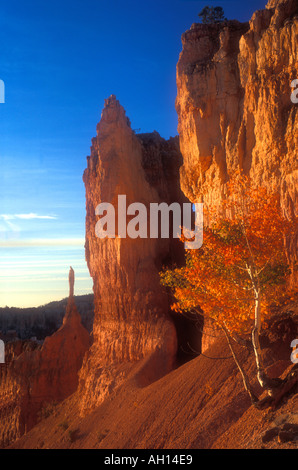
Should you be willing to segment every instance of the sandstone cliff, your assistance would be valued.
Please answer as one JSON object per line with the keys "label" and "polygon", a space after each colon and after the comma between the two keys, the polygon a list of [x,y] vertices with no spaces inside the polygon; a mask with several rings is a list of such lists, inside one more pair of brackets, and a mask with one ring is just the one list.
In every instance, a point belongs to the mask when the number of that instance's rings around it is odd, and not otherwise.
{"label": "sandstone cliff", "polygon": [[[271,189],[280,190],[282,207],[287,215],[297,215],[298,164],[297,160],[298,138],[298,106],[291,102],[291,82],[298,77],[297,55],[298,5],[295,0],[270,1],[266,9],[255,12],[248,25],[233,21],[211,25],[194,24],[182,37],[183,48],[177,67],[177,84],[178,92],[176,105],[179,121],[180,146],[184,162],[181,171],[181,187],[192,202],[204,199],[205,203],[219,204],[225,193],[225,186],[231,174],[239,167],[252,177],[256,184],[265,184]],[[289,241],[289,251],[293,266],[297,261],[297,238]]]}
{"label": "sandstone cliff", "polygon": [[78,385],[78,372],[82,364],[83,357],[89,346],[89,335],[86,329],[81,325],[81,318],[72,297],[70,297],[67,306],[63,323],[59,330],[51,336],[46,338],[42,346],[38,346],[34,343],[18,342],[10,344],[6,356],[6,363],[0,365],[0,447],[4,446],[30,429],[36,424],[39,412],[44,404],[61,401],[74,392]]}
{"label": "sandstone cliff", "polygon": [[94,282],[94,295],[95,315],[93,331],[94,342],[80,375],[80,393],[83,397],[82,409],[87,409],[99,404],[110,391],[123,380],[130,364],[152,353],[159,355],[159,362],[151,379],[157,378],[170,370],[175,359],[177,344],[175,328],[168,314],[169,308],[167,296],[160,286],[159,273],[163,262],[173,258],[173,254],[176,250],[175,242],[164,239],[139,238],[133,239],[121,237],[100,239],[95,235],[95,226],[99,217],[95,215],[95,208],[102,202],[112,203],[117,213],[118,209],[118,195],[126,195],[127,205],[136,202],[144,203],[149,215],[149,203],[162,202],[184,201],[179,186],[179,167],[181,158],[177,139],[163,140],[158,133],[136,135],[132,130],[123,108],[113,94],[105,103],[100,122],[97,127],[97,136],[92,141],[91,154],[83,177],[86,188],[86,257],[89,269]]}
{"label": "sandstone cliff", "polygon": [[[181,36],[183,48],[177,66],[177,93],[176,106],[179,122],[178,127],[183,163],[180,173],[182,190],[193,203],[203,200],[207,204],[219,205],[226,192],[226,185],[231,175],[238,167],[251,176],[257,185],[266,185],[271,190],[280,191],[281,203],[285,215],[297,217],[298,211],[298,105],[291,102],[291,82],[298,77],[298,5],[296,0],[271,0],[266,9],[255,12],[249,23],[242,24],[237,21],[228,21],[221,24],[195,24]],[[288,243],[288,251],[293,273],[292,282],[297,283],[298,232]],[[208,325],[210,335],[203,336],[203,351],[213,342],[212,325]]]}

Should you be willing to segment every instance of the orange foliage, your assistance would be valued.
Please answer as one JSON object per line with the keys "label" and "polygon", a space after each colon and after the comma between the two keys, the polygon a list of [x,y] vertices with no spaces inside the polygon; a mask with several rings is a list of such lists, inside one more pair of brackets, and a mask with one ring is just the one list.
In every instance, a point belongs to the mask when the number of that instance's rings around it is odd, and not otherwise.
{"label": "orange foliage", "polygon": [[250,332],[253,324],[256,290],[261,300],[261,311],[262,319],[270,314],[269,306],[281,299],[287,293],[286,280],[290,273],[285,252],[284,240],[293,228],[293,222],[285,220],[281,212],[278,194],[269,194],[266,188],[254,188],[249,178],[237,173],[229,184],[227,197],[219,211],[211,207],[204,213],[209,225],[204,227],[204,238],[203,245],[199,250],[186,250],[186,267],[161,272],[161,283],[173,289],[176,301],[172,308],[177,311],[193,311],[200,307],[203,311],[203,315],[213,319],[230,331],[239,333]]}

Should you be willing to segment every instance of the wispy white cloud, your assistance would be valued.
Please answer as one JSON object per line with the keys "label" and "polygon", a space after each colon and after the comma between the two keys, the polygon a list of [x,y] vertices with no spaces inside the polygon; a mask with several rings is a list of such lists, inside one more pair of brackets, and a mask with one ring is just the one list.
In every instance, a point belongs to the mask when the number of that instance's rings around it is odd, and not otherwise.
{"label": "wispy white cloud", "polygon": [[6,221],[10,220],[19,219],[31,220],[34,219],[57,219],[57,216],[53,215],[39,215],[35,213],[29,213],[25,214],[0,214],[0,218],[1,218]]}

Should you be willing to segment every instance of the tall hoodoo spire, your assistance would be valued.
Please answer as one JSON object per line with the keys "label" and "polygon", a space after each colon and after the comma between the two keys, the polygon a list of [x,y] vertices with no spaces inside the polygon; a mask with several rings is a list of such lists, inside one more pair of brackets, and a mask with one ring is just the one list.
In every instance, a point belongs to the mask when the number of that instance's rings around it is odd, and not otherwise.
{"label": "tall hoodoo spire", "polygon": [[74,294],[74,287],[75,277],[73,268],[70,265],[69,278],[69,297],[72,298]]}

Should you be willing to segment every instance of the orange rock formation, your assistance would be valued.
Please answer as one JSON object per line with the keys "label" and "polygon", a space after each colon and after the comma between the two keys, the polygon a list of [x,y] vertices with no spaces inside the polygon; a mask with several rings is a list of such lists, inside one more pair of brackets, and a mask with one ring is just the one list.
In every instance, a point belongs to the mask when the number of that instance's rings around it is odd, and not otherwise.
{"label": "orange rock formation", "polygon": [[70,395],[78,388],[78,372],[82,364],[83,357],[89,346],[89,334],[81,323],[81,319],[72,296],[70,296],[67,306],[63,324],[58,331],[51,336],[46,338],[41,348],[31,350],[20,348],[18,343],[14,346],[15,351],[9,362],[0,366],[0,442],[2,446],[29,430],[36,424],[39,412],[44,404],[61,401]]}
{"label": "orange rock formation", "polygon": [[[298,3],[294,0],[274,0],[269,2],[266,9],[255,12],[249,24],[242,24],[236,21],[209,25],[193,24],[190,30],[182,35],[183,48],[177,67],[177,94],[176,105],[179,121],[180,146],[183,157],[183,165],[180,172],[182,189],[191,201],[197,202],[203,199],[205,203],[219,204],[224,196],[229,176],[239,167],[259,185],[265,184],[269,189],[280,191],[282,208],[287,216],[298,216],[298,105],[291,102],[291,82],[298,77],[297,57],[298,53],[297,35],[298,31]],[[288,241],[288,251],[293,270],[293,283],[297,282],[298,277],[294,267],[298,260],[298,233]],[[210,343],[206,335],[203,339],[203,351]]]}
{"label": "orange rock formation", "polygon": [[[265,184],[270,188],[281,192],[281,203],[286,215],[298,215],[298,162],[297,158],[298,140],[298,106],[291,101],[291,82],[298,77],[297,57],[298,53],[297,35],[298,31],[298,3],[294,0],[270,1],[266,9],[255,12],[249,24],[241,24],[235,21],[212,25],[194,24],[182,37],[183,48],[177,67],[177,83],[178,93],[176,104],[179,120],[180,146],[184,161],[181,171],[181,188],[193,203],[202,199],[207,203],[220,204],[230,175],[239,167],[252,177],[256,184]],[[297,260],[297,237],[289,241],[289,251],[293,267]]]}
{"label": "orange rock formation", "polygon": [[169,308],[167,296],[161,287],[158,274],[164,260],[170,257],[175,245],[167,239],[138,238],[134,239],[120,237],[100,239],[95,235],[95,226],[99,217],[95,215],[95,209],[100,202],[112,203],[116,210],[117,217],[118,195],[126,195],[128,205],[135,202],[142,202],[149,210],[149,204],[155,202],[170,202],[183,200],[179,185],[179,166],[181,157],[177,139],[163,140],[158,133],[136,135],[133,130],[123,108],[113,94],[105,103],[100,122],[97,127],[97,136],[92,140],[91,155],[88,159],[88,165],[83,177],[86,188],[86,257],[89,269],[94,282],[94,293],[95,315],[93,333],[94,342],[80,375],[81,379],[80,392],[83,396],[83,409],[91,408],[101,402],[107,393],[122,381],[130,364],[159,350],[159,365],[155,372],[155,377],[161,376],[172,368],[176,351],[176,332],[168,314]]}

